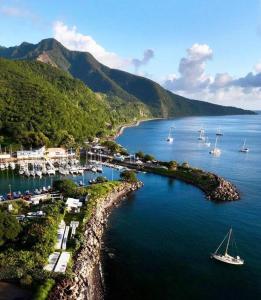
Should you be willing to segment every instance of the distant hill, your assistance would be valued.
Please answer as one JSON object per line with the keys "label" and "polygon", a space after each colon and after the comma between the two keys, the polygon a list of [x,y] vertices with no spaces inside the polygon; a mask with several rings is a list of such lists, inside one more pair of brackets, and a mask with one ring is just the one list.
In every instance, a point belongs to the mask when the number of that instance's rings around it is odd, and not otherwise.
{"label": "distant hill", "polygon": [[[13,61],[0,58],[0,144],[3,146],[11,144],[23,145],[28,147],[33,146],[48,145],[63,145],[71,148],[76,143],[81,143],[89,137],[98,136],[108,133],[119,124],[130,122],[145,117],[151,116],[144,104],[135,101],[128,103],[115,96],[108,96],[101,94],[96,94],[86,87],[84,83],[77,79],[75,79],[69,74],[59,69],[43,63],[34,61]],[[30,45],[24,43],[25,49],[32,48]],[[20,48],[17,52],[24,53],[24,49]]]}
{"label": "distant hill", "polygon": [[112,69],[98,62],[91,54],[86,52],[70,51],[54,39],[46,39],[35,45],[28,43],[23,43],[19,46],[7,48],[0,48],[0,56],[10,59],[16,59],[37,60],[46,63],[70,73],[72,76],[81,80],[92,90],[96,92],[104,93],[110,96],[115,96],[129,103],[134,102],[142,102],[148,109],[153,117],[162,117],[166,118],[180,116],[222,115],[245,114],[255,114],[252,111],[212,104],[207,102],[188,99],[175,94],[165,89],[155,82],[146,78],[134,75],[120,70]]}

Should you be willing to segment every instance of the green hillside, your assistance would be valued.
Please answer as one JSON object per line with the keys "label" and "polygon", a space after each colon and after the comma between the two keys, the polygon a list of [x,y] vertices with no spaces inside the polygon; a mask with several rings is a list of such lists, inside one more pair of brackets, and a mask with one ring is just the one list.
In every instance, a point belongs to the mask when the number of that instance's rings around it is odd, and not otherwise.
{"label": "green hillside", "polygon": [[35,45],[27,43],[23,43],[19,46],[7,48],[0,48],[0,56],[12,59],[20,59],[39,60],[57,67],[71,74],[72,76],[81,80],[90,88],[95,92],[99,92],[115,96],[127,102],[134,102],[139,101],[145,104],[148,108],[153,116],[158,117],[192,116],[203,115],[222,115],[245,114],[254,114],[254,112],[231,107],[226,107],[201,101],[191,100],[168,91],[155,82],[146,78],[138,76],[122,71],[106,67],[97,61],[91,54],[83,52],[71,51],[67,49],[54,39],[46,39]]}
{"label": "green hillside", "polygon": [[133,121],[141,118],[150,116],[148,111],[143,103],[135,102],[126,102],[115,96],[96,94],[89,89],[79,80],[74,79],[71,75],[65,72],[44,63],[31,61],[13,61],[0,58],[0,144],[4,145],[13,144],[21,144],[27,146],[37,146],[45,144],[72,146],[76,143],[81,143],[87,138],[108,133],[119,124]]}

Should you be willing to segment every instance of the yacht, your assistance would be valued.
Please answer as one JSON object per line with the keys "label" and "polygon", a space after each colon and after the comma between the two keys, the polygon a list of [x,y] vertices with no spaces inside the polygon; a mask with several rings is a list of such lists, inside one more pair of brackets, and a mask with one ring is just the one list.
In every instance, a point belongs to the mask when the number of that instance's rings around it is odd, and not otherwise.
{"label": "yacht", "polygon": [[175,127],[170,127],[169,134],[166,140],[166,141],[171,143],[171,141],[172,143],[174,139],[172,133],[172,132],[174,128]]}
{"label": "yacht", "polygon": [[223,134],[220,128],[218,128],[216,134],[216,136],[223,136]]}
{"label": "yacht", "polygon": [[16,166],[14,162],[10,162],[9,165],[12,170],[16,170],[15,169]]}
{"label": "yacht", "polygon": [[218,147],[217,149],[217,145],[218,135],[216,138],[214,147],[209,153],[215,156],[219,156],[221,153],[221,151]]}
{"label": "yacht", "polygon": [[203,128],[202,127],[199,131],[199,135],[198,140],[206,141],[205,140],[205,132]]}
{"label": "yacht", "polygon": [[246,153],[249,152],[249,149],[250,148],[246,147],[246,140],[245,138],[243,145],[240,150],[240,152]]}
{"label": "yacht", "polygon": [[208,147],[212,146],[211,145],[211,144],[208,139],[208,137],[205,137],[205,141],[204,144]]}
{"label": "yacht", "polygon": [[[227,233],[225,237],[216,250],[212,255],[211,253],[211,258],[224,263],[235,265],[243,265],[245,261],[238,256],[233,256],[229,254],[228,255],[228,250],[231,240],[232,233],[232,229],[231,227],[228,233]],[[224,253],[218,253],[219,250],[226,240],[227,238],[227,242],[226,247]]]}

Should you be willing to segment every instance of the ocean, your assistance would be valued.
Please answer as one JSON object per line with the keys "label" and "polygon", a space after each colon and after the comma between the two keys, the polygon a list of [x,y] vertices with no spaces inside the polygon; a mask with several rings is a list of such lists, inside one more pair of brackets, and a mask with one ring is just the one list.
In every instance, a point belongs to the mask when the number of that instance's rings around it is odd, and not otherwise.
{"label": "ocean", "polygon": [[[187,161],[190,165],[214,172],[233,182],[239,189],[242,200],[226,203],[215,203],[206,199],[202,191],[181,181],[151,174],[139,174],[140,179],[144,182],[144,187],[134,193],[112,212],[104,238],[103,263],[104,278],[106,289],[106,299],[219,299],[261,299],[261,229],[261,115],[254,116],[194,117],[167,120],[159,120],[144,122],[137,127],[127,128],[117,141],[133,153],[141,150],[152,155],[161,160],[175,160],[179,162]],[[246,261],[243,266],[233,266],[216,262],[210,259],[210,253],[214,252],[231,226],[236,240],[238,253]],[[221,128],[223,135],[217,142],[222,154],[217,158],[209,154],[209,149],[198,138],[200,128],[204,128],[210,142],[214,145],[217,128]],[[173,143],[167,143],[166,138],[172,125],[174,139]],[[250,149],[249,153],[238,152],[245,140]]]}

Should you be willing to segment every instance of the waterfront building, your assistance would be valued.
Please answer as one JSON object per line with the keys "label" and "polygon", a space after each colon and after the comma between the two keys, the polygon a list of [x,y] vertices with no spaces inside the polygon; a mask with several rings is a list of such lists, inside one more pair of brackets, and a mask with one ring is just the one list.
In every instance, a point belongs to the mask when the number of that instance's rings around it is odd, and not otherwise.
{"label": "waterfront building", "polygon": [[16,152],[16,157],[19,159],[39,159],[44,158],[45,152],[46,151],[45,146],[42,147],[38,149],[26,150],[20,150]]}
{"label": "waterfront building", "polygon": [[12,156],[8,153],[0,153],[0,160],[10,159],[11,157]]}
{"label": "waterfront building", "polygon": [[68,198],[66,202],[66,205],[68,212],[80,212],[80,207],[82,207],[82,202],[79,201],[79,199],[69,198]]}

